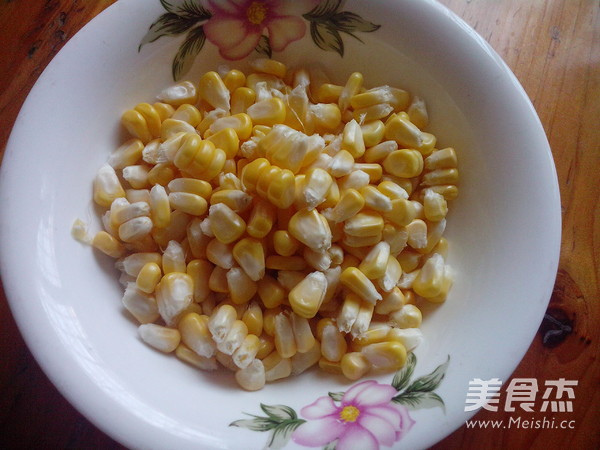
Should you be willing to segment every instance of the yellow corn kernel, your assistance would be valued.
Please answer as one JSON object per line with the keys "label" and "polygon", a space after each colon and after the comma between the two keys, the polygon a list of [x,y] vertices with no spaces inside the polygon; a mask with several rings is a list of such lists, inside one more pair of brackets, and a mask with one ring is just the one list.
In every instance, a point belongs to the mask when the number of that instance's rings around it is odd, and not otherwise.
{"label": "yellow corn kernel", "polygon": [[116,149],[109,157],[108,164],[115,169],[124,169],[125,167],[133,165],[141,159],[144,146],[141,140],[135,138],[127,141]]}
{"label": "yellow corn kernel", "polygon": [[367,163],[378,163],[382,161],[390,154],[398,149],[398,145],[395,141],[391,140],[386,140],[366,149],[363,160]]}
{"label": "yellow corn kernel", "polygon": [[148,217],[145,216],[141,217],[137,217],[129,220],[120,225],[118,231],[119,239],[124,242],[131,243],[139,240],[148,235],[152,231],[153,225],[152,220]]}
{"label": "yellow corn kernel", "polygon": [[331,230],[327,221],[316,209],[310,210],[303,209],[295,213],[289,221],[288,231],[296,239],[314,250],[321,251],[327,250],[331,245],[331,241],[332,237]]}
{"label": "yellow corn kernel", "polygon": [[383,168],[390,174],[403,178],[410,178],[418,176],[423,170],[423,158],[420,152],[416,150],[404,149],[400,149],[389,154],[383,161]]}
{"label": "yellow corn kernel", "polygon": [[221,109],[228,112],[230,108],[230,95],[229,91],[218,73],[211,71],[204,74],[200,79],[198,85],[198,93],[199,99],[204,100],[213,107]]}
{"label": "yellow corn kernel", "polygon": [[290,313],[290,319],[291,325],[297,350],[300,353],[305,353],[314,348],[316,342],[308,319],[301,317],[294,313]]}
{"label": "yellow corn kernel", "polygon": [[425,217],[427,220],[435,222],[439,221],[445,218],[447,214],[448,210],[447,202],[443,195],[429,189],[426,189],[424,194],[423,209]]}
{"label": "yellow corn kernel", "polygon": [[302,167],[312,163],[319,155],[322,151],[325,145],[323,138],[316,134],[311,136],[282,124],[274,125],[268,134],[258,142],[258,147],[260,152],[262,152],[271,163],[283,169],[289,169],[294,173],[298,173]]}
{"label": "yellow corn kernel", "polygon": [[245,140],[249,139],[252,133],[252,120],[245,112],[219,118],[212,123],[209,128],[210,132],[214,134],[223,129],[232,128],[236,133],[240,140]]}
{"label": "yellow corn kernel", "polygon": [[361,125],[362,134],[365,145],[365,147],[370,148],[378,144],[382,141],[384,135],[385,129],[384,123],[380,120],[372,120]]}
{"label": "yellow corn kernel", "polygon": [[211,196],[212,190],[212,186],[208,182],[201,180],[190,178],[186,178],[182,177],[171,180],[167,186],[170,192],[185,192],[192,193],[207,199]]}
{"label": "yellow corn kernel", "polygon": [[314,208],[319,204],[323,203],[332,184],[333,184],[333,180],[330,174],[321,168],[310,168],[305,174],[304,184],[301,196],[301,201],[302,205],[310,209]]}
{"label": "yellow corn kernel", "polygon": [[125,111],[121,117],[121,122],[130,135],[141,140],[145,144],[151,141],[153,137],[150,131],[143,115],[138,111],[134,109],[130,109]]}
{"label": "yellow corn kernel", "polygon": [[236,156],[239,148],[239,138],[237,134],[233,128],[223,128],[213,134],[206,139],[210,141],[214,144],[216,148],[220,148],[225,152],[227,159],[231,159]]}
{"label": "yellow corn kernel", "polygon": [[208,261],[200,259],[196,259],[188,262],[186,269],[186,273],[192,278],[194,286],[194,301],[198,303],[202,302],[207,299],[210,293],[209,284],[209,279],[213,269],[213,265]]}
{"label": "yellow corn kernel", "polygon": [[369,362],[373,370],[390,371],[398,370],[403,367],[406,362],[407,356],[406,348],[399,342],[395,341],[387,341],[385,342],[373,343],[362,348],[361,352]]}
{"label": "yellow corn kernel", "polygon": [[246,211],[252,204],[252,196],[241,190],[237,189],[221,189],[223,190],[216,191],[211,195],[210,200],[211,205],[222,203],[229,207],[232,210],[237,213]]}
{"label": "yellow corn kernel", "polygon": [[423,145],[423,138],[422,133],[416,125],[409,121],[407,113],[398,113],[390,118],[386,123],[385,138],[395,140],[401,148],[418,149]]}
{"label": "yellow corn kernel", "polygon": [[274,308],[282,304],[286,296],[286,292],[279,282],[269,275],[265,275],[262,279],[258,281],[258,294],[264,306],[268,309]]}
{"label": "yellow corn kernel", "polygon": [[197,99],[197,93],[194,84],[189,81],[183,81],[166,88],[158,95],[158,99],[162,102],[175,106],[178,106],[185,103],[195,104]]}
{"label": "yellow corn kernel", "polygon": [[367,359],[362,353],[358,352],[351,352],[345,354],[342,358],[340,362],[340,368],[344,376],[349,379],[353,381],[357,380],[361,378],[368,373],[370,369],[370,365]]}
{"label": "yellow corn kernel", "polygon": [[380,278],[384,276],[390,255],[390,247],[388,243],[383,240],[373,247],[359,266],[358,269],[370,279],[373,280]]}
{"label": "yellow corn kernel", "polygon": [[391,211],[385,212],[383,215],[386,220],[398,226],[405,226],[412,222],[416,216],[416,211],[415,207],[412,202],[402,198],[392,199],[392,207]]}
{"label": "yellow corn kernel", "polygon": [[367,107],[356,109],[352,112],[352,117],[356,120],[360,122],[368,122],[376,120],[383,119],[387,118],[393,111],[393,107],[385,102],[380,104],[372,105]]}
{"label": "yellow corn kernel", "polygon": [[327,251],[315,251],[307,247],[305,247],[303,251],[303,256],[305,260],[314,270],[324,271],[330,268],[331,262],[331,257]]}
{"label": "yellow corn kernel", "polygon": [[444,261],[441,255],[437,254],[434,254],[424,263],[413,283],[412,287],[415,293],[426,298],[433,298],[443,294],[447,284],[446,269]]}
{"label": "yellow corn kernel", "polygon": [[296,285],[290,292],[288,298],[290,305],[296,314],[302,317],[309,319],[315,316],[325,297],[327,286],[327,280],[325,276],[322,272],[312,272]]}
{"label": "yellow corn kernel", "polygon": [[315,340],[313,345],[310,349],[305,352],[298,352],[291,358],[292,368],[292,375],[297,375],[304,372],[311,367],[318,363],[319,359],[321,358],[321,354],[320,343]]}
{"label": "yellow corn kernel", "polygon": [[169,325],[173,325],[178,317],[193,301],[193,281],[190,276],[184,273],[173,272],[163,276],[161,280],[158,284],[155,290],[157,304],[159,312],[164,321]]}
{"label": "yellow corn kernel", "polygon": [[231,113],[233,114],[246,113],[248,107],[255,103],[256,98],[256,94],[254,90],[248,87],[238,87],[233,91],[231,99]]}
{"label": "yellow corn kernel", "polygon": [[227,280],[227,275],[228,271],[219,266],[215,266],[212,271],[209,278],[208,284],[211,291],[222,293],[229,293],[229,286]]}
{"label": "yellow corn kernel", "polygon": [[414,96],[411,102],[406,111],[411,122],[415,124],[418,128],[422,130],[426,128],[429,122],[429,118],[425,102],[420,97]]}
{"label": "yellow corn kernel", "polygon": [[355,163],[354,158],[351,153],[346,150],[342,149],[336,153],[331,160],[330,167],[331,174],[335,177],[338,178],[345,176],[351,173],[353,169]]}
{"label": "yellow corn kernel", "polygon": [[277,230],[273,235],[273,244],[275,252],[282,256],[292,256],[298,250],[300,245],[299,241],[292,236],[287,230]]}
{"label": "yellow corn kernel", "polygon": [[363,85],[364,78],[362,74],[358,72],[354,72],[349,76],[347,81],[345,85],[339,95],[338,104],[343,113],[350,105],[352,97],[359,93]]}
{"label": "yellow corn kernel", "polygon": [[172,114],[171,118],[189,123],[193,127],[197,127],[200,123],[202,119],[202,115],[200,111],[194,106],[190,104],[183,104],[178,107],[176,111]]}
{"label": "yellow corn kernel", "polygon": [[365,204],[365,200],[359,191],[352,189],[346,189],[341,194],[339,203],[335,206],[331,212],[331,218],[335,223],[344,222],[353,218],[361,211]]}
{"label": "yellow corn kernel", "polygon": [[317,103],[319,104],[310,105],[309,110],[313,120],[314,126],[318,129],[325,131],[332,131],[337,129],[341,123],[341,112],[337,104],[333,103]]}
{"label": "yellow corn kernel", "polygon": [[414,249],[423,249],[427,247],[428,243],[428,237],[427,224],[423,220],[419,219],[415,219],[405,226],[408,233],[408,239],[407,241],[408,245]]}
{"label": "yellow corn kernel", "polygon": [[259,348],[255,358],[259,359],[263,359],[273,352],[274,348],[274,341],[271,335],[264,333],[259,336]]}
{"label": "yellow corn kernel", "polygon": [[437,169],[447,169],[456,168],[458,162],[456,157],[456,153],[452,147],[448,147],[440,150],[436,150],[430,155],[425,159],[425,168],[429,171]]}
{"label": "yellow corn kernel", "polygon": [[210,222],[211,226],[211,230],[216,238],[220,241],[226,244],[234,242],[243,235],[246,229],[246,223],[241,217],[224,203],[218,203],[210,206],[209,213]]}
{"label": "yellow corn kernel", "polygon": [[360,306],[359,312],[352,326],[351,333],[354,340],[359,336],[361,336],[367,331],[370,326],[374,310],[374,304],[364,301],[363,301]]}
{"label": "yellow corn kernel", "polygon": [[[334,208],[338,204],[340,200],[341,194],[339,187],[336,182],[332,182],[328,190],[324,201],[320,205],[321,209],[330,208]],[[333,235],[333,229],[332,232]]]}
{"label": "yellow corn kernel", "polygon": [[288,377],[291,373],[292,366],[291,365],[291,360],[288,358],[282,358],[277,352],[273,352],[262,361],[265,367],[265,377],[266,381],[273,381],[284,378]]}
{"label": "yellow corn kernel", "polygon": [[162,256],[162,267],[164,274],[175,272],[186,272],[185,255],[182,247],[180,243],[176,241],[170,241],[167,246]]}
{"label": "yellow corn kernel", "polygon": [[138,334],[143,341],[152,347],[162,352],[169,353],[176,349],[180,342],[180,334],[178,330],[151,323],[143,324],[138,327]]}
{"label": "yellow corn kernel", "polygon": [[181,133],[189,133],[196,134],[196,131],[194,127],[185,121],[169,118],[161,123],[161,129],[160,138],[164,141],[177,137]]}
{"label": "yellow corn kernel", "polygon": [[254,301],[252,301],[242,315],[242,319],[246,325],[248,329],[248,333],[258,336],[262,335],[263,327],[263,311],[258,303]]}
{"label": "yellow corn kernel", "polygon": [[160,136],[161,125],[162,119],[161,121],[160,115],[153,106],[147,103],[141,103],[136,105],[134,109],[142,115],[145,121],[148,130],[153,139]]}
{"label": "yellow corn kernel", "polygon": [[436,193],[440,194],[448,201],[457,198],[458,194],[458,190],[457,186],[453,185],[435,185],[427,188]]}
{"label": "yellow corn kernel", "polygon": [[215,343],[220,343],[225,339],[233,324],[237,319],[237,313],[235,309],[232,305],[224,304],[214,310],[208,321],[208,327]]}
{"label": "yellow corn kernel", "polygon": [[250,66],[256,71],[262,73],[273,75],[281,79],[285,78],[287,70],[286,65],[276,60],[265,58],[258,58],[251,61]]}
{"label": "yellow corn kernel", "polygon": [[208,242],[206,249],[206,256],[209,261],[218,266],[224,269],[228,270],[234,266],[233,248],[233,244],[226,244],[222,242],[217,239],[213,239]]}
{"label": "yellow corn kernel", "polygon": [[363,196],[366,206],[376,211],[384,212],[392,210],[392,204],[390,198],[384,194],[376,187],[372,185],[369,185],[364,187],[359,190],[360,194]]}
{"label": "yellow corn kernel", "polygon": [[188,313],[182,317],[177,326],[180,333],[182,342],[197,354],[206,358],[212,357],[216,350],[216,346],[209,328],[209,317],[205,315],[201,315],[197,313]]}
{"label": "yellow corn kernel", "polygon": [[254,360],[257,354],[260,347],[260,342],[258,336],[250,333],[245,336],[245,337],[241,344],[235,351],[232,356],[233,361],[238,368],[243,369],[248,367]]}
{"label": "yellow corn kernel", "polygon": [[269,234],[273,226],[276,215],[275,207],[266,201],[259,200],[255,204],[250,214],[246,230],[249,235],[258,239],[262,239]]}
{"label": "yellow corn kernel", "polygon": [[324,358],[332,362],[339,362],[347,350],[347,343],[342,333],[334,324],[328,324],[323,327],[321,337],[321,352]]}
{"label": "yellow corn kernel", "polygon": [[246,81],[246,75],[241,71],[236,69],[232,69],[227,72],[223,77],[223,82],[231,94],[238,88],[244,86]]}
{"label": "yellow corn kernel", "polygon": [[349,267],[342,271],[340,278],[340,282],[351,291],[355,293],[357,296],[366,301],[373,304],[377,301],[382,299],[381,295],[377,290],[375,286],[370,279],[356,267]]}
{"label": "yellow corn kernel", "polygon": [[114,237],[105,231],[99,231],[94,237],[92,241],[92,246],[103,252],[103,253],[114,258],[120,258],[125,253],[125,249],[119,240]]}
{"label": "yellow corn kernel", "polygon": [[248,391],[256,391],[261,389],[264,387],[266,380],[265,373],[265,369],[262,361],[258,359],[255,359],[250,362],[248,366],[235,372],[235,378],[239,386]]}
{"label": "yellow corn kernel", "polygon": [[343,235],[342,243],[345,247],[346,251],[353,251],[350,249],[358,250],[361,248],[373,246],[382,240],[382,232],[371,236],[363,236]]}
{"label": "yellow corn kernel", "polygon": [[161,122],[169,118],[174,114],[175,110],[175,108],[171,105],[166,103],[160,102],[155,102],[153,105],[154,108],[159,115]]}
{"label": "yellow corn kernel", "polygon": [[247,112],[254,124],[272,126],[276,124],[283,123],[285,119],[286,107],[283,101],[276,97],[271,97],[271,98],[260,101],[248,107]]}
{"label": "yellow corn kernel", "polygon": [[218,364],[216,358],[213,356],[209,358],[204,357],[199,355],[184,344],[180,344],[175,351],[176,356],[181,360],[202,370],[209,371],[213,371],[218,369]]}
{"label": "yellow corn kernel", "polygon": [[287,169],[278,169],[271,178],[268,186],[266,198],[274,205],[279,208],[286,209],[290,207],[293,203],[295,198],[295,178],[293,172]]}
{"label": "yellow corn kernel", "polygon": [[250,278],[254,281],[260,280],[265,274],[265,258],[264,249],[260,241],[253,238],[243,238],[234,245],[233,252],[234,258]]}
{"label": "yellow corn kernel", "polygon": [[95,202],[101,206],[108,208],[115,199],[127,196],[126,195],[125,191],[121,185],[114,168],[107,164],[104,164],[98,171],[93,184],[93,197]]}
{"label": "yellow corn kernel", "polygon": [[257,283],[251,279],[241,268],[235,267],[229,270],[226,276],[230,298],[234,304],[244,304],[254,297],[257,291]]}
{"label": "yellow corn kernel", "polygon": [[378,190],[392,200],[400,198],[408,200],[409,196],[405,189],[400,186],[392,181],[386,180],[378,184],[377,187]]}
{"label": "yellow corn kernel", "polygon": [[381,165],[376,163],[355,163],[353,169],[355,171],[361,171],[365,173],[369,176],[369,182],[374,183],[378,182],[382,177],[383,173],[383,169]]}
{"label": "yellow corn kernel", "polygon": [[217,342],[217,350],[227,355],[231,355],[241,346],[245,339],[248,334],[247,325],[241,320],[235,320],[231,326],[225,337],[221,342]]}
{"label": "yellow corn kernel", "polygon": [[131,166],[124,167],[122,173],[123,177],[129,184],[133,189],[129,189],[125,192],[129,200],[130,193],[127,191],[140,191],[144,188],[148,186],[148,174],[150,169],[144,165],[129,165]]}
{"label": "yellow corn kernel", "polygon": [[139,253],[134,253],[118,261],[115,265],[118,269],[133,277],[137,277],[141,269],[146,263],[153,262],[157,264],[161,264],[162,258],[161,254],[157,252],[141,252]]}
{"label": "yellow corn kernel", "polygon": [[448,168],[444,169],[438,169],[428,172],[424,173],[421,181],[421,185],[425,186],[448,185],[456,185],[459,179],[458,170],[454,168]]}
{"label": "yellow corn kernel", "polygon": [[420,145],[417,149],[424,157],[428,156],[433,152],[437,142],[435,135],[426,132],[422,132],[421,136],[422,140],[421,147]]}
{"label": "yellow corn kernel", "polygon": [[389,316],[390,322],[395,326],[403,329],[408,328],[417,328],[421,326],[422,320],[422,314],[419,308],[412,304],[407,304],[398,310],[392,312]]}
{"label": "yellow corn kernel", "polygon": [[188,192],[171,192],[168,196],[169,202],[172,209],[178,210],[191,215],[198,216],[202,215],[207,211],[208,205],[206,200],[201,196]]}
{"label": "yellow corn kernel", "polygon": [[166,163],[160,163],[151,168],[148,174],[148,183],[151,185],[159,185],[166,186],[171,181],[175,178],[175,172],[173,168],[170,164]]}
{"label": "yellow corn kernel", "polygon": [[338,375],[342,374],[341,366],[340,362],[335,362],[327,360],[325,357],[321,357],[318,362],[319,368],[323,371],[331,374]]}
{"label": "yellow corn kernel", "polygon": [[396,286],[388,292],[384,292],[382,296],[382,300],[376,304],[375,309],[375,313],[385,315],[389,314],[402,308],[406,304],[406,300],[405,296],[401,290]]}
{"label": "yellow corn kernel", "polygon": [[337,103],[344,88],[343,86],[326,83],[322,83],[317,90],[316,95],[317,100],[322,103]]}
{"label": "yellow corn kernel", "polygon": [[281,313],[275,316],[274,340],[276,350],[282,358],[290,358],[297,352],[297,348],[291,323],[289,318],[285,314]]}
{"label": "yellow corn kernel", "polygon": [[363,139],[362,130],[360,126],[356,120],[352,120],[345,125],[342,135],[342,148],[348,151],[354,158],[358,158],[362,156],[365,152],[365,144]]}
{"label": "yellow corn kernel", "polygon": [[374,236],[382,233],[384,225],[384,221],[382,217],[379,213],[370,211],[365,211],[359,213],[345,221],[344,229],[344,233],[348,235],[360,237],[370,236]]}
{"label": "yellow corn kernel", "polygon": [[282,312],[281,307],[277,306],[277,307],[265,310],[263,316],[263,330],[266,335],[273,337],[275,332],[275,317]]}

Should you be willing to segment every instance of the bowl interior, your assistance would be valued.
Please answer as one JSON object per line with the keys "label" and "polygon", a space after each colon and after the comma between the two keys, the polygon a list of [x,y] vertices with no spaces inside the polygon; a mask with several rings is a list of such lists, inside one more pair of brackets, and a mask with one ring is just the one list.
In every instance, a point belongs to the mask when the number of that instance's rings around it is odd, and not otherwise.
{"label": "bowl interior", "polygon": [[[91,182],[98,168],[124,138],[118,122],[122,111],[140,102],[149,101],[171,82],[171,61],[182,39],[165,37],[137,51],[138,42],[161,11],[159,2],[122,1],[109,8],[69,42],[44,73],[30,95],[15,126],[2,167],[1,201],[14,215],[0,219],[3,280],[14,314],[32,351],[62,393],[100,427],[125,444],[186,447],[196,445],[241,448],[250,441],[263,446],[265,436],[227,425],[247,413],[259,413],[259,404],[286,404],[298,409],[322,395],[347,389],[351,383],[315,372],[272,384],[257,393],[240,392],[230,374],[201,372],[146,347],[136,336],[136,325],[120,308],[121,289],[112,261],[73,240],[69,231],[77,216],[99,229],[98,212],[91,202]],[[443,437],[465,421],[464,403],[469,379],[508,378],[530,343],[549,297],[556,268],[560,226],[556,177],[546,138],[531,104],[511,72],[476,34],[435,2],[378,2],[370,6],[348,1],[347,8],[382,25],[378,32],[347,40],[343,58],[332,52],[316,51],[311,39],[304,39],[273,55],[291,67],[318,65],[339,84],[353,71],[363,72],[368,87],[384,84],[401,87],[425,99],[439,147],[452,146],[457,150],[461,177],[459,198],[451,204],[446,235],[450,243],[449,262],[457,275],[447,303],[426,309],[423,327],[425,341],[417,350],[417,374],[428,373],[451,356],[447,374],[438,391],[447,407],[413,411],[416,425],[401,442],[408,448],[427,447]],[[186,78],[196,81],[202,73],[224,65],[247,69],[247,62],[222,61],[216,49],[207,44]],[[377,378],[389,384],[390,375]]]}

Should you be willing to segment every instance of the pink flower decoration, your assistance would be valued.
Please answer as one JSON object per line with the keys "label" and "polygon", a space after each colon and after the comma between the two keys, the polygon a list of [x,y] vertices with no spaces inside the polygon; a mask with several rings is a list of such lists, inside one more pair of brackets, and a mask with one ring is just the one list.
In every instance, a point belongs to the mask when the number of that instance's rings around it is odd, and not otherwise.
{"label": "pink flower decoration", "polygon": [[330,397],[320,397],[313,403],[305,407],[301,411],[302,416],[309,419],[297,428],[292,435],[292,440],[301,445],[311,447],[321,447],[337,439],[336,449],[341,450],[355,449],[368,450],[380,449],[380,445],[391,446],[408,432],[414,423],[405,407],[391,402],[392,397],[398,393],[392,386],[381,384],[373,380],[368,380],[352,386],[343,396],[338,407]]}
{"label": "pink flower decoration", "polygon": [[[203,27],[207,39],[219,48],[220,55],[227,59],[234,60],[243,58],[250,54],[258,44],[261,36],[267,30],[271,48],[275,51],[281,51],[289,44],[303,37],[306,30],[306,23],[299,17],[286,14],[285,2],[278,0],[234,0],[226,1],[208,0],[212,15]],[[309,6],[315,2],[307,2]]]}

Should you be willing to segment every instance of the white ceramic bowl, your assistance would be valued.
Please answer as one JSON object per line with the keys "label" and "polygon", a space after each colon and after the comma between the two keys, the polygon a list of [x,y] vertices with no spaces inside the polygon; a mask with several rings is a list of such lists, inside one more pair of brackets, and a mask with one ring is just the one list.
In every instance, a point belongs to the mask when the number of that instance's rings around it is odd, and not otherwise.
{"label": "white ceramic bowl", "polygon": [[[37,82],[22,109],[11,136],[3,162],[0,183],[0,211],[0,236],[1,274],[12,311],[29,346],[45,372],[67,399],[101,429],[127,446],[149,448],[261,448],[272,434],[229,425],[236,420],[266,415],[260,404],[289,406],[270,412],[284,419],[291,411],[307,420],[303,407],[330,392],[348,391],[352,383],[314,372],[267,386],[254,394],[239,390],[230,375],[203,373],[151,349],[136,338],[136,327],[120,307],[121,290],[112,262],[72,239],[69,228],[78,216],[98,227],[98,215],[91,202],[91,179],[122,138],[117,118],[124,109],[152,97],[172,81],[171,63],[184,37],[163,37],[137,50],[150,25],[165,11],[158,0],[120,0],[92,21],[66,44]],[[559,193],[552,157],[541,125],[531,104],[515,77],[487,43],[462,21],[434,1],[397,0],[381,2],[346,1],[338,10],[353,13],[381,27],[375,31],[355,31],[356,39],[343,32],[344,56],[317,48],[307,26],[303,38],[272,54],[292,66],[320,62],[339,83],[355,70],[363,72],[368,83],[398,85],[426,99],[431,114],[431,129],[443,146],[454,146],[459,153],[461,179],[460,192],[448,218],[447,236],[451,244],[449,261],[456,272],[456,282],[446,303],[427,312],[423,327],[425,340],[415,353],[418,359],[412,379],[428,374],[450,357],[443,379],[435,391],[445,403],[445,408],[422,405],[410,411],[414,427],[384,440],[385,426],[371,425],[372,435],[395,447],[414,448],[430,446],[463,424],[472,413],[464,411],[468,384],[473,378],[506,380],[526,351],[541,320],[551,292],[558,261],[560,237]],[[220,59],[216,43],[222,36],[217,33],[203,47],[186,77],[193,79],[223,63],[247,68],[247,59],[233,63]],[[296,20],[278,28],[285,36],[302,31]],[[390,375],[378,377],[372,394],[393,381]],[[309,4],[294,1],[296,15],[309,11]],[[338,2],[330,1],[323,4],[335,8]],[[273,48],[282,43],[273,37]],[[251,2],[237,2],[247,8]]]}

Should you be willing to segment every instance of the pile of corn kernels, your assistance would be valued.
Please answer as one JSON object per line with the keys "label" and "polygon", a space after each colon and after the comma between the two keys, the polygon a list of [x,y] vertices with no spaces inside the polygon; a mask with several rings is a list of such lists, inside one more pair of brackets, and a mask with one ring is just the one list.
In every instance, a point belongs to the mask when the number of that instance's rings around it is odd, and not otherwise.
{"label": "pile of corn kernels", "polygon": [[312,366],[356,380],[368,374],[399,370],[421,339],[421,302],[444,302],[453,280],[445,260],[449,243],[443,238],[449,201],[457,197],[457,160],[454,148],[436,148],[436,137],[425,131],[429,119],[424,101],[401,89],[388,86],[365,87],[362,74],[353,72],[342,85],[332,84],[320,70],[307,69],[288,70],[283,63],[268,58],[252,61],[252,74],[227,69],[205,73],[196,84],[186,81],[167,87],[153,104],[141,103],[123,114],[121,121],[132,138],[113,152],[94,180],[93,200],[107,210],[101,220],[105,229],[88,238],[86,226],[78,219],[72,228],[74,236],[115,259],[125,289],[122,304],[139,323],[139,334],[144,343],[204,370],[231,369],[242,389],[259,390],[265,383],[299,374]]}

